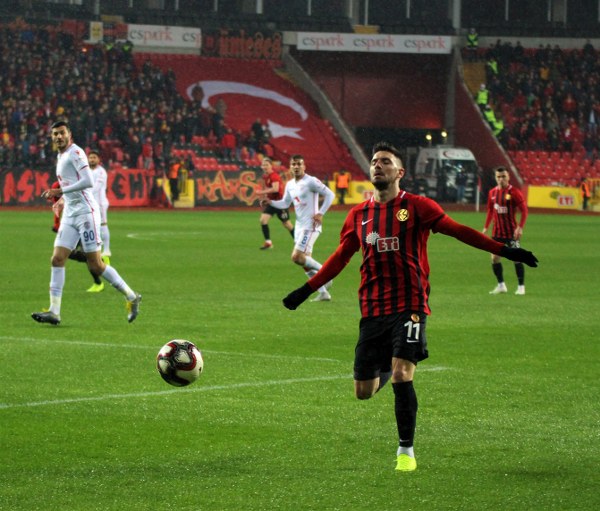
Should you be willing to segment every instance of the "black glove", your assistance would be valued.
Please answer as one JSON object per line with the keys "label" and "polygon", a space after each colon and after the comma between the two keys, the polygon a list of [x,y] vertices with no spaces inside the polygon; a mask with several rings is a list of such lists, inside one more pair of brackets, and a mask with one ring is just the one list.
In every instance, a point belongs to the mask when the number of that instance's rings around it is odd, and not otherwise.
{"label": "black glove", "polygon": [[504,246],[501,250],[500,255],[505,258],[515,262],[521,262],[526,264],[531,267],[537,267],[538,260],[533,253],[522,248],[512,248]]}
{"label": "black glove", "polygon": [[293,291],[286,296],[283,300],[283,305],[290,310],[294,310],[300,305],[314,292],[307,283],[301,287]]}

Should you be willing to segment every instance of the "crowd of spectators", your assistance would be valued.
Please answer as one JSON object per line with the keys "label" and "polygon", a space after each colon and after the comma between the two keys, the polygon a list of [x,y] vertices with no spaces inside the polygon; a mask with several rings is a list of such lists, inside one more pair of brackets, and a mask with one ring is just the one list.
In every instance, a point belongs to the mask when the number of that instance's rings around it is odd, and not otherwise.
{"label": "crowd of spectators", "polygon": [[484,53],[486,64],[486,88],[489,93],[488,103],[503,124],[502,132],[496,134],[505,148],[512,150],[537,150],[585,153],[587,158],[597,158],[600,151],[599,127],[600,121],[600,55],[589,42],[580,50],[563,50],[557,45],[543,45],[536,49],[526,50],[517,42],[514,46],[509,42],[499,41]]}
{"label": "crowd of spectators", "polygon": [[76,141],[80,146],[100,148],[104,161],[130,166],[165,170],[169,166],[172,144],[189,144],[196,136],[209,140],[219,155],[231,159],[268,149],[268,133],[257,139],[255,130],[249,128],[247,134],[240,133],[227,126],[225,119],[226,105],[221,99],[214,107],[202,108],[203,90],[199,87],[193,91],[191,100],[184,99],[176,89],[175,76],[172,71],[163,71],[148,60],[137,66],[132,54],[132,46],[128,44],[100,44],[92,46],[80,44],[71,36],[52,27],[0,26],[0,90],[2,105],[0,113],[0,167],[29,166],[46,169],[54,164],[55,158],[48,134],[51,123],[60,118],[69,121]]}
{"label": "crowd of spectators", "polygon": [[[172,71],[164,71],[147,61],[136,65],[131,46],[115,44],[82,45],[70,35],[53,26],[39,27],[14,24],[0,27],[0,90],[2,105],[0,112],[0,167],[27,166],[47,168],[54,164],[55,158],[48,135],[50,124],[60,117],[70,122],[76,140],[81,146],[100,148],[105,162],[113,160],[126,166],[161,169],[169,167],[172,144],[188,144],[198,136],[208,139],[220,157],[233,160],[251,158],[258,152],[272,155],[269,129],[258,119],[244,134],[226,125],[227,106],[223,100],[208,108],[202,107],[203,91],[198,86],[187,101],[176,89],[176,77]],[[589,42],[580,50],[563,50],[558,46],[542,46],[534,50],[498,40],[491,48],[478,51],[486,61],[486,105],[482,105],[483,113],[490,116],[488,104],[495,113],[494,131],[505,148],[579,152],[592,160],[600,155],[600,56]]]}

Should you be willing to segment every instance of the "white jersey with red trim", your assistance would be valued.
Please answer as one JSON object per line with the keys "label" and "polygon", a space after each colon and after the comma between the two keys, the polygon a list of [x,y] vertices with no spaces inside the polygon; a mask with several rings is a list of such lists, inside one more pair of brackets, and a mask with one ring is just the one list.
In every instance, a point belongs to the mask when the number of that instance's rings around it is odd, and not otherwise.
{"label": "white jersey with red trim", "polygon": [[[279,209],[285,209],[292,205],[294,206],[296,221],[296,228],[307,229],[314,229],[320,233],[322,228],[320,224],[315,226],[313,218],[317,213],[324,214],[328,209],[336,195],[323,183],[318,178],[305,174],[298,182],[293,178],[286,183],[284,194],[282,199],[278,201],[271,201],[271,205]],[[319,196],[323,196],[323,203],[319,209]]]}
{"label": "white jersey with red trim", "polygon": [[63,215],[70,217],[90,213],[99,209],[93,195],[92,189],[94,180],[85,151],[75,144],[71,144],[64,152],[58,154],[56,173],[63,193],[64,201],[64,206]]}
{"label": "white jersey with red trim", "polygon": [[97,165],[92,171],[94,179],[93,194],[96,201],[100,206],[105,208],[109,206],[107,195],[107,173],[102,165]]}

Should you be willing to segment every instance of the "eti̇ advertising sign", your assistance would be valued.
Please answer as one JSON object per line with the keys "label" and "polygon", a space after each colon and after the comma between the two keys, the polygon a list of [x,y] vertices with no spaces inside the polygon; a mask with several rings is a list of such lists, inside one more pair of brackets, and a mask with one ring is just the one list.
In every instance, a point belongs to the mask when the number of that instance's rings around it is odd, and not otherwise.
{"label": "eti\u0307 advertising sign", "polygon": [[578,188],[571,187],[549,186],[531,186],[528,188],[527,201],[529,207],[560,209],[580,209],[581,203],[580,194]]}
{"label": "eti\u0307 advertising sign", "polygon": [[297,37],[297,46],[298,50],[365,52],[382,53],[450,54],[452,48],[450,36],[419,35],[396,35],[372,34],[326,33],[298,32]]}

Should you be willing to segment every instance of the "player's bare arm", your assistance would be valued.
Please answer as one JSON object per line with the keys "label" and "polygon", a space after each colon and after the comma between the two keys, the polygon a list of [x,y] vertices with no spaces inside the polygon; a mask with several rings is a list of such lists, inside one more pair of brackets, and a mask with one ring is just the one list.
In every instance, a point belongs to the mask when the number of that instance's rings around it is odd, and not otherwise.
{"label": "player's bare arm", "polygon": [[61,188],[52,188],[46,190],[42,192],[41,197],[46,199],[50,199],[56,197],[60,197],[63,193]]}
{"label": "player's bare arm", "polygon": [[517,226],[514,231],[514,233],[513,238],[516,240],[520,240],[521,237],[523,233],[523,230],[521,226]]}
{"label": "player's bare arm", "polygon": [[60,216],[61,213],[64,208],[64,198],[61,197],[59,200],[52,205],[52,210],[55,214]]}

